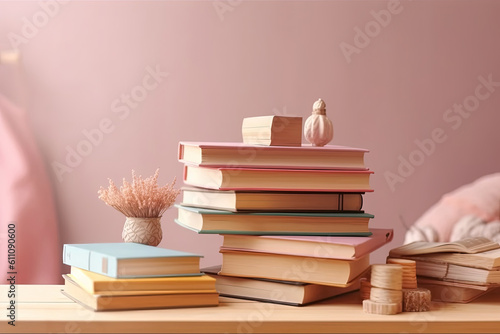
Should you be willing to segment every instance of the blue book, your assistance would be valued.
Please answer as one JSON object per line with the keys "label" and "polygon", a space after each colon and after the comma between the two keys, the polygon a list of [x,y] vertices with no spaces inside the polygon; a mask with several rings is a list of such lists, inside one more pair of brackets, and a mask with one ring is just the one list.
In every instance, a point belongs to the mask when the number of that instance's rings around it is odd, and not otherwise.
{"label": "blue book", "polygon": [[111,277],[120,278],[157,277],[174,276],[193,276],[202,275],[199,270],[199,266],[201,255],[156,247],[135,243],[91,243],[87,244],[65,244],[63,251],[63,263],[72,266]]}
{"label": "blue book", "polygon": [[370,236],[372,231],[368,228],[369,220],[375,216],[365,213],[299,212],[234,212],[183,206],[176,204],[178,211],[178,216],[175,223],[199,233],[218,234],[276,235],[313,235],[336,236]]}

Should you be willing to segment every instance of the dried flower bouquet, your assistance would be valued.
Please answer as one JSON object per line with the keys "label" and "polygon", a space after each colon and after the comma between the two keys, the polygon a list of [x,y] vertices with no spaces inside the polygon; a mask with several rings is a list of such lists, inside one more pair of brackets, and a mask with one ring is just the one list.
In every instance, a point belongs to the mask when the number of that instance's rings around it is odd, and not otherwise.
{"label": "dried flower bouquet", "polygon": [[130,183],[123,179],[123,184],[119,189],[110,178],[108,189],[101,187],[98,192],[100,198],[108,205],[113,207],[124,214],[127,218],[122,234],[124,241],[129,242],[137,242],[157,246],[162,238],[160,219],[163,214],[175,201],[181,190],[174,188],[175,182],[175,177],[171,184],[159,187],[157,182],[159,173],[158,168],[153,176],[143,179],[142,176],[137,176],[134,170],[132,172],[132,182]]}

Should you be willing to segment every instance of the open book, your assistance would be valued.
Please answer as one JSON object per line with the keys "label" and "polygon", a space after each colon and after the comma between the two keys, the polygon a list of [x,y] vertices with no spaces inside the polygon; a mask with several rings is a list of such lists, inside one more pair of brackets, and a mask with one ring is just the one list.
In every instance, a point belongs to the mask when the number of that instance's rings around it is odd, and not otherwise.
{"label": "open book", "polygon": [[399,257],[404,256],[446,252],[463,253],[474,254],[500,248],[499,244],[483,237],[476,237],[472,238],[468,238],[453,242],[429,242],[417,241],[392,249],[389,254],[390,257]]}

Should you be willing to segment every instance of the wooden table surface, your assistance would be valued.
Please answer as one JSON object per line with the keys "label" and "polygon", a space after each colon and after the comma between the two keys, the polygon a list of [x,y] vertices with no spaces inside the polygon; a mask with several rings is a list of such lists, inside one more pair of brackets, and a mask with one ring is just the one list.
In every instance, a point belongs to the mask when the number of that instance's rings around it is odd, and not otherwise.
{"label": "wooden table surface", "polygon": [[403,333],[407,332],[460,333],[485,333],[500,332],[500,289],[494,291],[469,304],[439,303],[433,302],[431,312],[403,313],[396,315],[375,315],[363,313],[358,291],[304,307],[296,307],[226,298],[222,298],[219,307],[130,311],[92,312],[73,302],[59,292],[63,286],[53,285],[16,285],[16,327],[9,325],[6,317],[8,302],[6,285],[0,285],[0,306],[5,314],[0,324],[0,333],[86,333],[90,332],[109,333],[266,333],[274,332],[285,333],[353,333],[366,332]]}

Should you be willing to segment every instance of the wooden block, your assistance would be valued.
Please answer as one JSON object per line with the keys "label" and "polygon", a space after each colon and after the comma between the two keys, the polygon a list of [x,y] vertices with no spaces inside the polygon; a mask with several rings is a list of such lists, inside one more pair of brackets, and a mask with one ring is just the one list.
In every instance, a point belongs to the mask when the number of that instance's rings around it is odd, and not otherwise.
{"label": "wooden block", "polygon": [[371,288],[371,284],[369,279],[367,278],[361,278],[360,281],[360,291],[361,297],[363,300],[368,299],[370,299]]}
{"label": "wooden block", "polygon": [[423,288],[419,288],[415,289],[403,289],[403,310],[406,312],[421,312],[430,310],[431,298],[431,294],[430,290]]}
{"label": "wooden block", "polygon": [[404,289],[416,289],[418,286],[416,278],[415,280],[409,280],[407,281],[403,280],[402,287]]}
{"label": "wooden block", "polygon": [[402,309],[401,303],[381,303],[372,301],[368,299],[367,300],[363,300],[363,311],[366,313],[386,315],[391,315],[399,313],[401,313]]}
{"label": "wooden block", "polygon": [[370,293],[370,300],[375,302],[386,303],[401,303],[402,301],[402,290],[395,290],[385,289],[374,287],[372,287]]}
{"label": "wooden block", "polygon": [[387,258],[386,262],[389,264],[397,264],[402,266],[402,289],[413,289],[417,288],[416,267],[416,262],[412,260],[403,259],[395,258]]}
{"label": "wooden block", "polygon": [[402,290],[402,266],[397,264],[381,264],[377,265],[371,265],[371,283],[372,287],[377,287],[386,289],[397,290]]}
{"label": "wooden block", "polygon": [[272,116],[247,117],[243,119],[242,130],[243,142],[246,144],[270,146],[301,146],[302,140],[302,117],[278,116]]}

